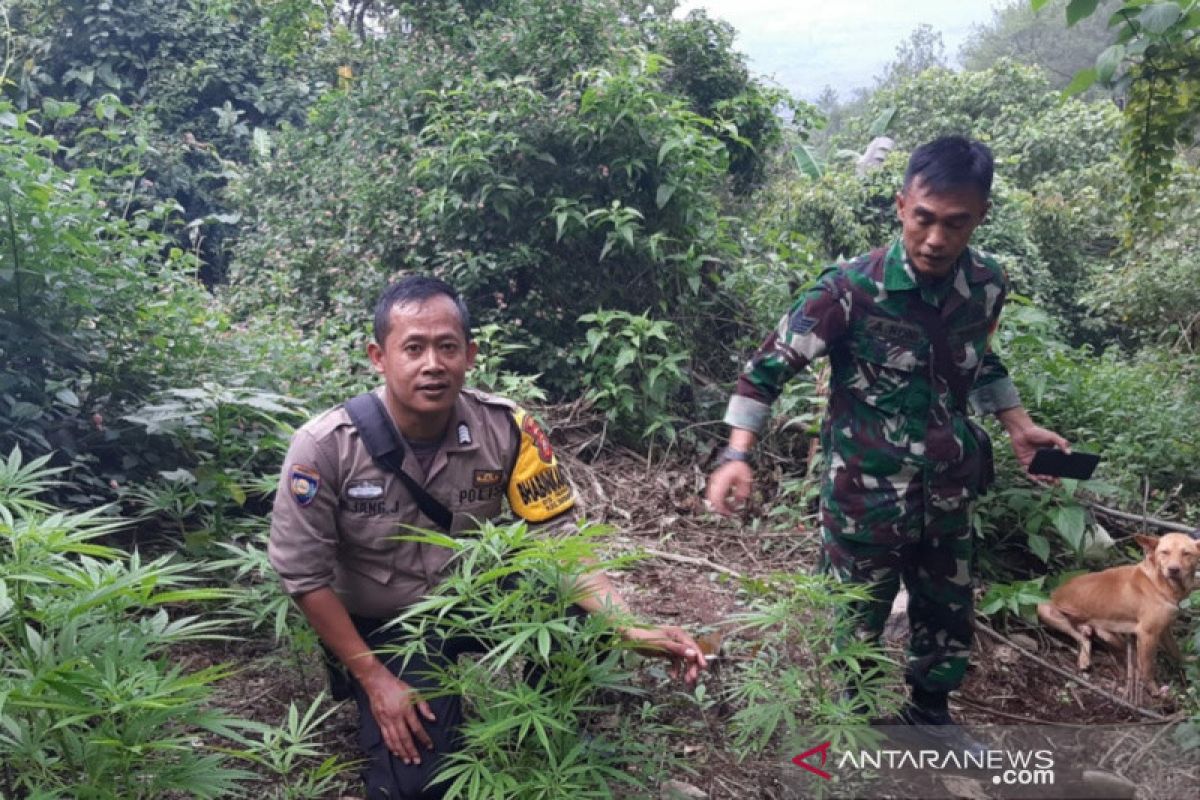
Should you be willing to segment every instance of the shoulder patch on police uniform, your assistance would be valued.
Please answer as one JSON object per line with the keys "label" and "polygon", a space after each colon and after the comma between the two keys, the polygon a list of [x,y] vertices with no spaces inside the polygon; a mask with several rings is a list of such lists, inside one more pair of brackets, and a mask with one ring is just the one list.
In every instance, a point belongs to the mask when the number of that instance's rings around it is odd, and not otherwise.
{"label": "shoulder patch on police uniform", "polygon": [[549,464],[554,460],[553,452],[548,437],[533,417],[527,413],[523,413],[523,418],[520,425],[522,432],[530,437],[540,459],[545,463]]}
{"label": "shoulder patch on police uniform", "polygon": [[312,503],[318,492],[320,484],[320,476],[317,470],[311,466],[297,464],[292,467],[289,474],[289,481],[291,493],[298,505],[304,507]]}
{"label": "shoulder patch on police uniform", "polygon": [[574,506],[573,493],[555,458],[547,436],[534,419],[519,406],[512,415],[520,433],[517,458],[508,485],[508,501],[515,514],[529,522],[543,522],[559,515]]}

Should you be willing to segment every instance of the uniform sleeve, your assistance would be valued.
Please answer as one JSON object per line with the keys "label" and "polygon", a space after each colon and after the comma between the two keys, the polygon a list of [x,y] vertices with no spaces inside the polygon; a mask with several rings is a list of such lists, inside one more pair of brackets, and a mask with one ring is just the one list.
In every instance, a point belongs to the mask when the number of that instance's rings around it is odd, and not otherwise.
{"label": "uniform sleeve", "polygon": [[285,460],[273,508],[268,553],[270,562],[279,575],[285,592],[290,595],[297,596],[331,584],[334,576],[333,567],[336,558],[338,538],[336,522],[337,496],[334,484],[335,472],[334,461],[326,456],[315,439],[308,431],[302,429],[294,435]]}
{"label": "uniform sleeve", "polygon": [[995,303],[992,319],[991,329],[988,336],[987,348],[969,394],[969,403],[979,414],[993,414],[1021,405],[1020,396],[1005,366],[992,347],[992,341],[999,322],[1000,314],[1003,307],[1006,291],[1002,289]]}
{"label": "uniform sleeve", "polygon": [[516,456],[507,487],[509,504],[516,515],[530,523],[542,523],[558,517],[574,507],[575,501],[571,487],[563,474],[550,445],[549,439],[533,417],[521,408],[515,408],[512,413],[519,439]]}
{"label": "uniform sleeve", "polygon": [[834,267],[825,271],[814,285],[800,297],[744,368],[728,406],[724,421],[732,427],[746,429],[760,435],[770,419],[770,406],[781,392],[786,382],[816,359],[827,354],[831,345],[846,333],[850,315],[850,295],[840,268]]}

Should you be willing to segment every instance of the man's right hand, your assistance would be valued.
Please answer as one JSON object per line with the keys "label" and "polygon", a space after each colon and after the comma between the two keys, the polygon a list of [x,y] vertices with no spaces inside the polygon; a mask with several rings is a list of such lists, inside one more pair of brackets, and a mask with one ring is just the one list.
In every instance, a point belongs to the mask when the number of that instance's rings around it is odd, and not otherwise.
{"label": "man's right hand", "polygon": [[421,763],[418,743],[429,750],[433,749],[432,741],[423,727],[417,712],[428,721],[435,721],[436,717],[428,704],[419,698],[415,689],[404,681],[395,677],[381,663],[367,680],[360,681],[369,698],[371,711],[382,732],[384,742],[389,751],[408,765]]}
{"label": "man's right hand", "polygon": [[714,511],[728,517],[741,508],[749,497],[753,484],[753,472],[751,466],[743,461],[730,461],[716,468],[709,480],[707,490],[707,498]]}

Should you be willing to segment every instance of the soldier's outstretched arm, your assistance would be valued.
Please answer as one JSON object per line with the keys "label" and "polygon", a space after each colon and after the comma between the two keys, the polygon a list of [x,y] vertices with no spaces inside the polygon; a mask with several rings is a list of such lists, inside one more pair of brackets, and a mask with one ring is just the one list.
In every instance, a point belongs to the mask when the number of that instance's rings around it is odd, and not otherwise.
{"label": "soldier's outstretched arm", "polygon": [[825,271],[815,284],[800,297],[752,357],[739,378],[735,392],[730,400],[724,420],[732,429],[728,445],[722,454],[720,464],[711,476],[707,490],[708,501],[717,513],[729,515],[748,499],[753,485],[753,472],[748,462],[749,454],[770,419],[770,407],[789,379],[805,368],[814,360],[827,354],[831,345],[846,334],[850,316],[851,294],[846,287],[844,275],[836,266]]}

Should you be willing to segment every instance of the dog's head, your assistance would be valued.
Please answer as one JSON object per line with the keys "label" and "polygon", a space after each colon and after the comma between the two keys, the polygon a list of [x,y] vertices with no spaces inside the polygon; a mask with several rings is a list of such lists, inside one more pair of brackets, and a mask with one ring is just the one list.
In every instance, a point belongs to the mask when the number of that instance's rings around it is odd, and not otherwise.
{"label": "dog's head", "polygon": [[1184,594],[1189,593],[1195,581],[1195,572],[1200,559],[1200,542],[1187,534],[1171,533],[1160,537],[1137,535],[1135,539],[1143,549],[1146,560],[1151,566],[1154,572]]}

